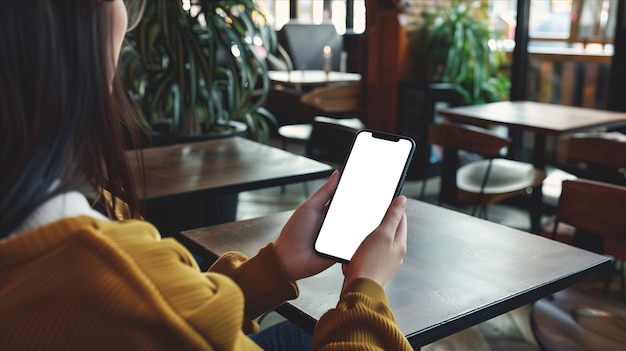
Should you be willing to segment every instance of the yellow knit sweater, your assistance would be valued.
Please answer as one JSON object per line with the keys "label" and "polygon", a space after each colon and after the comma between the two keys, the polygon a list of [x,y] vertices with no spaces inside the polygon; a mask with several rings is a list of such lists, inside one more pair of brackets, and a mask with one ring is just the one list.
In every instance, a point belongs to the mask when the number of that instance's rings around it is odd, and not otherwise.
{"label": "yellow knit sweater", "polygon": [[[144,221],[112,222],[81,216],[61,220],[0,242],[0,350],[255,350],[259,348],[244,334],[254,332],[258,327],[252,319],[288,300],[297,297],[297,286],[288,280],[278,262],[271,242],[250,260],[238,253],[230,253],[220,258],[207,273],[202,274],[188,251],[173,239],[161,239],[156,229]],[[337,307],[324,315],[317,325],[313,343],[314,349],[334,350],[353,349],[373,349],[410,350],[408,343],[396,326],[382,287],[370,280],[360,279],[346,288]]]}

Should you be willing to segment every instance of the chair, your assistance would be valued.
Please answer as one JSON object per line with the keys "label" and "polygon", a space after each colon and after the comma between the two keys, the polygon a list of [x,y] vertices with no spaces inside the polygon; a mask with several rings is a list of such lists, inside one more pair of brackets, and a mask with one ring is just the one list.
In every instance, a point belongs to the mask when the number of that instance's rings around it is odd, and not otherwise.
{"label": "chair", "polygon": [[578,133],[564,138],[564,147],[563,156],[557,161],[556,166],[565,171],[579,177],[601,181],[616,184],[626,185],[626,135],[618,132],[608,132],[604,133]]}
{"label": "chair", "polygon": [[[345,163],[349,154],[353,140],[357,132],[365,126],[362,123],[359,119],[337,119],[321,116],[317,116],[312,124],[305,144],[304,155],[315,160],[326,163],[337,169],[341,170]],[[305,196],[309,197],[309,191],[306,181],[304,187]]]}
{"label": "chair", "polygon": [[360,114],[361,108],[361,97],[362,91],[360,82],[348,83],[332,85],[317,88],[302,95],[300,101],[304,104],[310,106],[331,117],[338,118],[352,117]]}
{"label": "chair", "polygon": [[[531,327],[538,343],[543,350],[622,350],[626,341],[624,334],[626,327],[626,314],[621,306],[617,309],[603,303],[601,299],[590,300],[571,287],[534,303],[531,310]],[[551,237],[554,240],[564,241],[576,244],[576,236],[582,233],[597,236],[600,240],[600,252],[613,257],[613,265],[605,280],[603,292],[606,295],[614,271],[619,262],[622,293],[624,289],[624,261],[626,257],[626,222],[623,217],[626,212],[626,187],[612,184],[579,178],[579,179],[563,181]],[[574,229],[570,231],[573,237],[564,239],[559,230],[564,224]]]}
{"label": "chair", "polygon": [[[608,183],[578,178],[574,180],[565,180],[562,184],[562,188],[550,237],[556,240],[605,254],[614,257],[613,267],[621,266],[622,290],[625,286],[624,279],[624,264],[622,260],[626,260],[626,221],[624,217],[626,213],[626,187]],[[613,272],[609,272],[605,284],[604,291],[606,294]],[[563,225],[570,226],[565,230],[560,230]],[[598,240],[600,245],[594,245]]]}
{"label": "chair", "polygon": [[439,121],[438,110],[445,107],[453,107],[462,105],[463,97],[458,91],[456,85],[451,83],[419,83],[411,81],[403,81],[399,83],[398,110],[398,133],[412,137],[415,141],[422,142],[425,147],[417,147],[407,174],[407,179],[417,179],[422,180],[437,175],[440,165],[440,160],[430,144],[428,133],[430,123]]}
{"label": "chair", "polygon": [[270,70],[291,71],[293,70],[293,63],[289,55],[284,47],[279,43],[276,48],[276,53],[267,52],[266,62]]}
{"label": "chair", "polygon": [[324,62],[323,53],[323,48],[327,45],[331,47],[332,58],[331,67],[335,71],[339,69],[340,53],[343,48],[343,37],[337,33],[335,26],[331,23],[322,23],[318,24],[308,23],[289,22],[282,27],[277,33],[277,37],[279,42],[291,59],[294,70],[319,70],[323,69]]}
{"label": "chair", "polygon": [[[556,206],[561,192],[561,185],[564,180],[571,180],[579,177],[619,185],[626,186],[626,135],[615,132],[609,133],[577,133],[561,139],[560,153],[553,165],[558,169],[549,174],[544,184],[544,193],[546,200]],[[561,225],[556,234],[558,240],[572,244],[574,230],[570,226]],[[542,235],[547,236],[551,233],[552,224],[545,225]],[[593,250],[593,247],[586,247]]]}
{"label": "chair", "polygon": [[299,98],[298,105],[301,111],[311,115],[311,122],[298,123],[294,124],[287,124],[278,128],[278,136],[282,143],[283,149],[286,149],[288,142],[305,143],[308,139],[311,132],[313,120],[316,116],[324,116],[339,119],[347,119],[349,125],[359,129],[365,127],[362,123],[354,125],[352,121],[358,120],[361,115],[361,95],[362,93],[360,81],[353,83],[337,84],[317,88],[303,94]]}
{"label": "chair", "polygon": [[285,125],[304,124],[308,124],[312,123],[314,117],[318,114],[318,110],[310,106],[302,104],[301,99],[302,93],[294,89],[290,89],[285,87],[280,86],[278,87],[273,87],[269,90],[265,106],[275,117],[278,125],[274,133],[275,136],[279,136],[278,132],[278,128]]}
{"label": "chair", "polygon": [[[446,176],[449,184],[457,184],[449,189],[441,189],[439,196],[440,202],[445,198],[443,192],[455,192],[447,196],[457,201],[473,204],[472,215],[477,215],[487,218],[487,207],[498,202],[523,194],[529,189],[540,186],[546,174],[541,170],[534,168],[532,164],[502,158],[501,154],[504,148],[510,145],[511,141],[507,138],[501,137],[489,130],[473,126],[443,122],[430,124],[429,134],[430,142],[444,148],[442,163],[442,177]],[[480,155],[485,158],[467,163],[459,167],[459,150]]]}
{"label": "chair", "polygon": [[340,120],[319,116],[313,122],[310,135],[306,143],[304,155],[315,160],[329,164],[340,170],[343,167],[348,156],[355,136],[362,127],[358,118],[352,125],[344,120]]}

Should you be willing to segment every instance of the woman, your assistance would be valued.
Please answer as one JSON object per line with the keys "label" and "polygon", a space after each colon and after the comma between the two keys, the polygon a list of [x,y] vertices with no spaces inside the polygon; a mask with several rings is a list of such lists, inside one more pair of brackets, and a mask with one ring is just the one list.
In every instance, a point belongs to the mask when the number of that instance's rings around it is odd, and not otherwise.
{"label": "woman", "polygon": [[[135,128],[124,116],[131,116],[115,70],[128,20],[124,1],[82,0],[0,1],[0,168],[0,349],[182,349],[214,349],[237,350],[258,349],[279,332],[294,332],[289,323],[248,337],[259,329],[253,318],[298,295],[296,281],[328,269],[333,263],[314,254],[312,244],[326,205],[337,185],[338,173],[333,174],[326,184],[296,210],[277,238],[249,259],[236,252],[221,257],[206,273],[201,273],[189,252],[172,239],[161,239],[153,226],[141,220],[137,199],[121,139],[120,124]],[[339,304],[320,319],[310,345],[314,349],[336,350],[350,348],[411,349],[396,326],[382,287],[399,268],[406,250],[406,197],[394,199],[382,224],[364,241],[349,265],[344,266],[345,279]],[[309,340],[297,330],[282,346],[290,347]],[[100,211],[87,201],[94,197]]]}

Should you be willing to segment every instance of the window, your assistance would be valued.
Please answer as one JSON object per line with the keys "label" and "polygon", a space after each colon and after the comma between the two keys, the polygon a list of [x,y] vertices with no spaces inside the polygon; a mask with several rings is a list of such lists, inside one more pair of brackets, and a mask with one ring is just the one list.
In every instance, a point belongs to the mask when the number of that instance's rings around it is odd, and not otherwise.
{"label": "window", "polygon": [[537,39],[565,39],[569,38],[570,32],[572,12],[572,0],[533,0],[530,5],[529,28],[529,37]]}
{"label": "window", "polygon": [[[347,32],[362,33],[365,31],[365,0],[258,0],[257,3],[263,10],[270,23],[278,30],[286,23],[290,20],[294,13],[299,21],[313,23],[320,23],[324,21],[331,21],[335,26],[339,34],[343,34]],[[291,5],[295,4],[296,8],[292,10]],[[351,14],[351,18],[347,18],[348,14]]]}

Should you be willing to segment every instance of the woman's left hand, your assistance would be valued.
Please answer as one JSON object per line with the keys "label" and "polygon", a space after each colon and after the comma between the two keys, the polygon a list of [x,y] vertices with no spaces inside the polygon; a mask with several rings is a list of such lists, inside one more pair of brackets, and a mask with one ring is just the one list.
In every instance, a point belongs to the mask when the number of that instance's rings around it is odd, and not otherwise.
{"label": "woman's left hand", "polygon": [[294,281],[314,275],[332,266],[334,261],[323,258],[314,252],[314,242],[326,211],[328,202],[336,190],[339,178],[339,172],[335,171],[324,185],[302,204],[298,207],[282,229],[281,233],[275,244],[275,250],[289,279]]}

